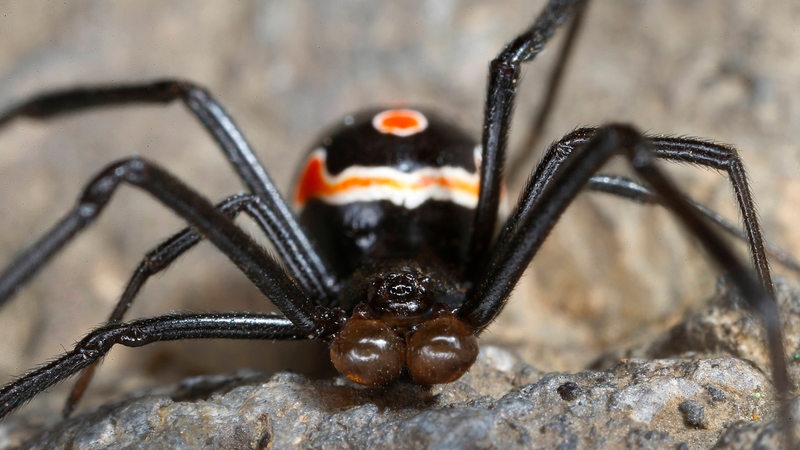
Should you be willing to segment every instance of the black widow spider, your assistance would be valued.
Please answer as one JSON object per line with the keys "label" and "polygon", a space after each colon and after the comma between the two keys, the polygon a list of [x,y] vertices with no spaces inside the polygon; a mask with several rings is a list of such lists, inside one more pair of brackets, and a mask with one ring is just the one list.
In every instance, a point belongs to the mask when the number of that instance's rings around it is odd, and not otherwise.
{"label": "black widow spider", "polygon": [[[771,284],[759,228],[739,161],[730,148],[695,140],[663,138],[646,139],[627,126],[613,125],[596,130],[582,129],[568,135],[552,147],[525,190],[524,199],[503,228],[500,237],[492,244],[508,125],[521,63],[532,58],[577,2],[550,2],[530,33],[515,40],[492,66],[487,103],[479,195],[473,212],[444,201],[454,214],[466,214],[465,225],[452,230],[459,240],[434,228],[422,228],[407,235],[385,228],[357,229],[380,244],[377,248],[352,240],[359,252],[338,262],[331,262],[329,246],[323,234],[311,233],[318,241],[311,244],[229,118],[206,92],[188,83],[168,82],[146,85],[75,90],[46,94],[5,112],[0,123],[17,116],[42,117],[103,104],[184,100],[217,140],[253,195],[230,197],[221,208],[230,213],[241,208],[257,219],[283,259],[291,278],[219,212],[160,169],[139,159],[130,159],[109,167],[87,187],[80,206],[41,241],[18,258],[0,280],[1,298],[6,299],[55,252],[97,214],[119,182],[136,184],[158,197],[227,254],[287,316],[240,314],[168,317],[111,326],[93,333],[79,350],[3,388],[4,413],[51,384],[88,365],[112,344],[141,345],[153,340],[213,337],[276,339],[312,337],[326,339],[337,333],[354,306],[348,300],[386,291],[414,296],[414,302],[373,307],[361,315],[387,314],[389,310],[419,307],[416,296],[427,284],[444,307],[434,315],[454,329],[465,321],[471,333],[458,333],[472,347],[471,332],[480,332],[499,312],[512,287],[558,217],[600,164],[613,154],[626,154],[639,174],[708,249],[714,260],[732,274],[747,298],[766,311],[776,386],[785,391],[788,383],[780,363],[782,351],[769,296]],[[653,156],[713,166],[729,172],[740,203],[756,268],[766,293],[760,289],[757,282],[698,217],[689,203],[679,197],[649,159]],[[393,165],[406,172],[427,165],[475,168],[461,144],[444,163],[424,151],[407,161],[359,161],[359,165]],[[160,246],[156,253],[169,261],[199,239],[189,230]],[[462,139],[429,115],[429,127],[416,135],[424,146],[440,131],[446,139]],[[632,186],[609,179],[593,179],[593,184],[636,198]],[[443,266],[410,258],[428,250],[424,243],[435,245],[432,254],[446,260]],[[462,369],[429,379],[411,368],[412,377],[423,384],[447,381]],[[387,265],[376,274],[364,274],[357,269],[374,260]],[[382,204],[378,212],[397,220],[405,210]],[[387,381],[372,367],[361,373],[357,368],[351,378],[379,374],[375,384]],[[347,203],[333,209],[350,218],[359,205]],[[398,236],[421,241],[410,246],[387,244]],[[419,334],[420,323],[401,324],[402,329]],[[111,321],[120,320],[128,302],[121,302]],[[152,266],[131,285],[134,294]],[[376,136],[392,140],[407,139],[385,132]],[[404,261],[388,263],[383,251]],[[427,305],[419,316],[427,318],[434,313]],[[309,230],[320,223],[314,220],[303,220]],[[353,118],[355,124],[372,124],[359,116]],[[343,154],[345,167],[356,156]],[[442,223],[427,214],[419,214],[437,224]],[[404,370],[394,361],[394,375]],[[345,306],[346,314],[328,306]],[[377,154],[391,158],[397,155],[382,151]],[[413,256],[398,250],[414,248]],[[450,323],[451,312],[460,319]]]}

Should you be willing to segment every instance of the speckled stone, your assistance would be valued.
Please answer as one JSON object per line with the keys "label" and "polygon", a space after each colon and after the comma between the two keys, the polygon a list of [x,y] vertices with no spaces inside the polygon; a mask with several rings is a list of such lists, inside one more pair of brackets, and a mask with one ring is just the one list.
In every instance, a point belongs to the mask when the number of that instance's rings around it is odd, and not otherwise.
{"label": "speckled stone", "polygon": [[[392,448],[407,449],[424,448],[451,449],[474,448],[620,448],[634,446],[644,448],[708,448],[717,443],[724,448],[749,448],[749,444],[761,443],[778,444],[771,382],[759,366],[738,357],[706,355],[700,347],[691,352],[657,359],[621,359],[608,368],[570,373],[544,373],[523,362],[513,353],[496,346],[484,346],[474,368],[457,382],[428,389],[401,383],[382,390],[366,389],[339,378],[316,380],[285,372],[268,378],[250,371],[231,376],[207,376],[188,379],[177,385],[141,392],[126,400],[39,430],[24,446],[28,448],[67,448],[88,449],[136,447],[157,448]],[[25,424],[12,420],[0,426],[0,443],[11,444],[14,432],[25,432]],[[779,283],[783,311],[798,307],[796,292]],[[719,299],[711,302],[706,316],[724,316],[723,309],[742,314]],[[757,327],[725,328],[738,339],[749,339],[741,333]],[[784,318],[789,331],[800,319],[796,317]],[[796,342],[797,335],[788,335],[789,342]]]}

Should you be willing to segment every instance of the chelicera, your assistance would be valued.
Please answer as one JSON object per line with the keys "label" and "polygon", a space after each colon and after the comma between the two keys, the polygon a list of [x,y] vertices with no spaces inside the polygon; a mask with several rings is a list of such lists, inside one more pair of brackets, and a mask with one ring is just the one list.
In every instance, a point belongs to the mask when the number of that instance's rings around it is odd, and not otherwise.
{"label": "chelicera", "polygon": [[[578,0],[551,0],[529,29],[510,42],[490,64],[483,129],[480,141],[430,111],[411,107],[371,109],[346,117],[313,146],[299,174],[293,199],[299,213],[293,213],[234,121],[210,93],[191,82],[170,79],[151,83],[70,88],[37,95],[0,112],[0,126],[20,117],[43,119],[92,108],[138,103],[183,102],[215,140],[248,191],[213,204],[165,170],[139,156],[111,163],[87,184],[75,207],[39,240],[13,260],[0,277],[0,303],[8,300],[55,254],[99,215],[118,186],[126,183],[142,189],[187,221],[190,227],[169,238],[143,258],[106,325],[90,333],[69,352],[0,388],[0,418],[48,387],[83,370],[64,411],[69,414],[82,395],[98,360],[115,344],[142,346],[156,341],[210,338],[287,340],[316,339],[329,342],[332,364],[351,381],[376,387],[407,378],[422,386],[452,382],[468,371],[478,354],[477,338],[503,309],[509,294],[564,210],[585,186],[639,201],[661,203],[680,220],[764,319],[775,384],[782,398],[788,398],[789,385],[766,251],[741,161],[733,148],[699,139],[645,136],[629,125],[617,124],[575,130],[551,145],[530,177],[518,203],[498,227],[507,139],[522,64],[533,59],[562,24],[570,22],[555,74],[560,73],[580,25],[586,2]],[[225,254],[282,313],[234,313],[174,314],[122,323],[125,313],[148,278],[163,269],[204,238]],[[755,271],[736,256],[721,237],[707,211],[684,197],[658,166],[656,158],[721,169],[728,174],[736,194]],[[274,246],[282,266],[232,221],[242,211],[252,217]],[[596,176],[601,165],[616,155],[626,159],[641,181],[620,177]],[[547,92],[554,94],[560,77],[554,75]],[[550,107],[543,107],[536,123],[544,123]]]}

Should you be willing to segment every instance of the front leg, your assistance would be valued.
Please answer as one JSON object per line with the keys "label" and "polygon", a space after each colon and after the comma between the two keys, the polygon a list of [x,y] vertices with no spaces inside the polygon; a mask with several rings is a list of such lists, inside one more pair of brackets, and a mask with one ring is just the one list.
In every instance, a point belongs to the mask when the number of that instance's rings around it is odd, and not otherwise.
{"label": "front leg", "polygon": [[468,279],[474,278],[482,271],[493,236],[498,213],[507,142],[516,95],[516,88],[519,78],[522,64],[531,60],[538,55],[555,32],[575,11],[585,7],[585,0],[551,0],[546,5],[531,27],[508,44],[490,65],[481,142],[483,152],[480,170],[479,198],[475,211],[472,237],[469,246],[466,274]]}
{"label": "front leg", "polygon": [[38,241],[17,257],[0,277],[0,303],[4,302],[70,241],[97,218],[121,183],[128,183],[145,190],[184,219],[217,247],[299,328],[310,334],[330,334],[336,326],[335,319],[323,318],[326,308],[320,307],[304,292],[293,281],[271,257],[242,230],[205,198],[156,165],[139,158],[130,158],[112,164],[100,172],[86,187],[75,207]]}
{"label": "front leg", "polygon": [[[529,210],[516,209],[501,236],[502,245],[496,246],[487,265],[487,271],[457,313],[478,332],[483,331],[502,309],[511,291],[557,221],[594,173],[613,156],[619,154],[627,159],[636,173],[646,182],[661,199],[664,204],[705,249],[712,262],[727,274],[751,309],[758,313],[764,324],[766,346],[769,350],[772,376],[780,404],[780,416],[787,421],[791,418],[790,386],[778,308],[773,296],[767,288],[771,283],[764,284],[755,276],[751,268],[742,262],[726,242],[720,237],[694,208],[655,163],[657,153],[651,146],[651,141],[630,127],[622,125],[610,125],[593,131],[583,147],[566,160],[560,170],[545,181],[538,199]],[[790,428],[786,427],[785,440],[788,448],[795,448]],[[532,176],[524,191],[530,193],[533,186],[544,181]],[[569,135],[554,145],[573,141],[575,136]]]}
{"label": "front leg", "polygon": [[107,354],[114,344],[118,344],[130,347],[137,347],[160,341],[216,338],[229,339],[294,340],[307,338],[307,334],[287,319],[277,314],[212,313],[201,314],[171,315],[139,320],[128,323],[107,325],[90,333],[77,344],[73,350],[38,368],[18,378],[0,389],[0,419],[51,386],[94,363]]}
{"label": "front leg", "polygon": [[218,144],[224,155],[247,188],[262,200],[274,216],[274,225],[267,229],[272,244],[302,287],[316,297],[331,300],[334,295],[332,289],[333,272],[323,260],[302,229],[264,167],[231,116],[207,90],[189,81],[170,79],[153,82],[124,85],[108,85],[77,87],[47,92],[22,101],[0,113],[0,128],[19,116],[42,120],[82,111],[106,107],[136,104],[166,104],[178,101],[182,102]]}
{"label": "front leg", "polygon": [[[682,162],[724,171],[728,174],[743,220],[749,251],[761,283],[770,295],[774,296],[774,292],[763,234],[742,162],[734,148],[697,139],[664,137],[646,137],[649,147],[656,158]],[[550,147],[532,175],[521,196],[521,200],[517,207],[519,213],[511,218],[505,225],[497,241],[497,246],[504,246],[508,241],[509,233],[513,233],[517,226],[515,222],[523,222],[531,219],[535,205],[566,162],[572,158],[573,152],[580,152],[601,129],[589,128],[581,128],[569,134]]]}

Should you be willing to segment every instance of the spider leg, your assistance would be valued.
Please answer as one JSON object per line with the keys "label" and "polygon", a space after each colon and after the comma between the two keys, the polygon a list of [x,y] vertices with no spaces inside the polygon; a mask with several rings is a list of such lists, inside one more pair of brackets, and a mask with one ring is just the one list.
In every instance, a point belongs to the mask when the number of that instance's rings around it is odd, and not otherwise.
{"label": "spider leg", "polygon": [[531,27],[508,44],[490,64],[481,143],[483,151],[480,173],[479,197],[475,212],[472,237],[468,249],[469,257],[466,268],[466,279],[474,279],[476,275],[482,271],[495,229],[500,197],[508,135],[516,94],[516,87],[523,63],[531,60],[540,53],[557,28],[576,10],[585,7],[585,0],[551,0],[546,5]]}
{"label": "spider leg", "polygon": [[[155,248],[147,253],[134,272],[116,306],[108,319],[107,325],[121,322],[145,282],[153,275],[165,269],[175,260],[199,242],[203,238],[189,227],[167,239]],[[586,188],[614,194],[644,204],[661,204],[660,199],[646,187],[632,180],[619,176],[599,175],[591,177]],[[217,209],[232,219],[243,211],[249,214],[258,222],[263,220],[257,207],[262,206],[257,197],[246,194],[238,194],[228,198],[217,205]],[[62,413],[64,417],[69,416],[81,399],[100,361],[99,360],[84,368],[76,381],[64,406]],[[742,240],[746,239],[741,230],[701,204],[689,200],[698,211],[726,231]],[[800,265],[779,249],[773,248],[768,244],[767,249],[776,259],[796,270],[800,270]]]}
{"label": "spider leg", "polygon": [[[179,257],[202,240],[202,236],[191,228],[185,228],[164,241],[154,249],[147,252],[129,280],[124,291],[106,322],[109,325],[121,322],[142,287],[151,276],[164,270]],[[249,194],[238,194],[229,197],[216,205],[217,209],[232,220],[243,211],[250,215],[264,229],[263,223],[266,219],[260,208],[264,207],[259,198]],[[69,416],[78,404],[88,386],[99,363],[97,361],[84,369],[74,385],[62,411],[64,417]]]}
{"label": "spider leg", "polygon": [[0,390],[0,419],[38,394],[51,386],[99,360],[116,344],[132,347],[137,347],[160,341],[219,338],[228,339],[295,340],[308,338],[306,332],[281,315],[272,313],[209,313],[201,314],[169,315],[133,321],[128,323],[109,324],[93,331],[75,345],[73,350],[3,386]]}
{"label": "spider leg", "polygon": [[[496,246],[489,258],[486,274],[479,281],[477,290],[470,294],[458,313],[479,332],[486,328],[502,308],[512,289],[558,219],[594,173],[616,153],[626,157],[635,171],[654,191],[664,204],[699,241],[715,264],[728,275],[750,307],[758,313],[764,323],[766,345],[769,350],[772,376],[780,403],[780,416],[785,419],[790,418],[790,387],[778,309],[773,296],[767,289],[770,284],[764,285],[698,213],[654,162],[658,154],[655,147],[660,141],[645,138],[634,129],[623,125],[610,125],[593,131],[589,140],[583,139],[585,130],[579,130],[565,137],[554,145],[575,145],[576,140],[584,144],[580,151],[567,160],[557,173],[549,175],[547,181],[534,176],[529,180],[525,193],[534,192],[533,186],[545,184],[536,202],[524,213],[521,207],[515,210],[500,238],[508,240],[507,244]],[[795,448],[792,444],[793,437],[787,428],[786,438],[787,448]]]}
{"label": "spider leg", "polygon": [[550,118],[552,109],[560,90],[564,72],[566,68],[583,24],[583,20],[589,7],[588,0],[585,5],[577,10],[569,25],[555,63],[548,76],[544,90],[544,97],[541,101],[526,134],[518,148],[509,158],[507,179],[517,180],[528,174],[524,171],[533,164],[529,160],[538,145]]}
{"label": "spider leg", "polygon": [[[763,236],[743,165],[735,149],[724,145],[686,138],[662,137],[647,137],[649,144],[655,157],[704,166],[727,172],[742,216],[750,254],[759,277],[767,292],[774,295],[770,272]],[[592,128],[583,128],[576,130],[549,148],[529,180],[517,206],[520,213],[507,222],[497,241],[497,246],[507,245],[507,234],[516,227],[514,223],[530,215],[540,196],[573,152],[583,147],[598,131]]]}
{"label": "spider leg", "polygon": [[306,295],[295,283],[289,274],[242,230],[203,197],[155,164],[134,157],[111,164],[99,173],[85,188],[76,206],[58,223],[32,246],[20,254],[0,277],[0,299],[7,299],[73,237],[97,217],[121,183],[129,183],[146,191],[184,219],[201,234],[225,254],[298,328],[303,330],[309,335],[328,335],[338,328],[340,312],[336,309],[319,306]]}
{"label": "spider leg", "polygon": [[21,102],[0,113],[0,127],[18,117],[45,119],[89,109],[138,103],[165,104],[181,100],[200,123],[212,136],[239,177],[250,191],[262,200],[275,217],[275,223],[270,226],[269,238],[288,268],[304,289],[316,298],[331,300],[334,296],[333,289],[335,280],[334,273],[321,257],[302,229],[262,164],[232,118],[208,91],[190,82],[181,80],[164,80],[143,84],[94,86],[72,88],[43,93]]}
{"label": "spider leg", "polygon": [[[625,198],[638,203],[648,205],[661,205],[660,199],[646,187],[628,178],[614,175],[599,175],[591,177],[585,188],[593,191],[606,193]],[[748,242],[748,237],[740,227],[714,211],[698,202],[687,198],[688,202],[702,215],[730,235],[744,242]],[[790,253],[765,240],[764,245],[766,254],[785,267],[794,271],[800,272],[800,263],[793,258]]]}

